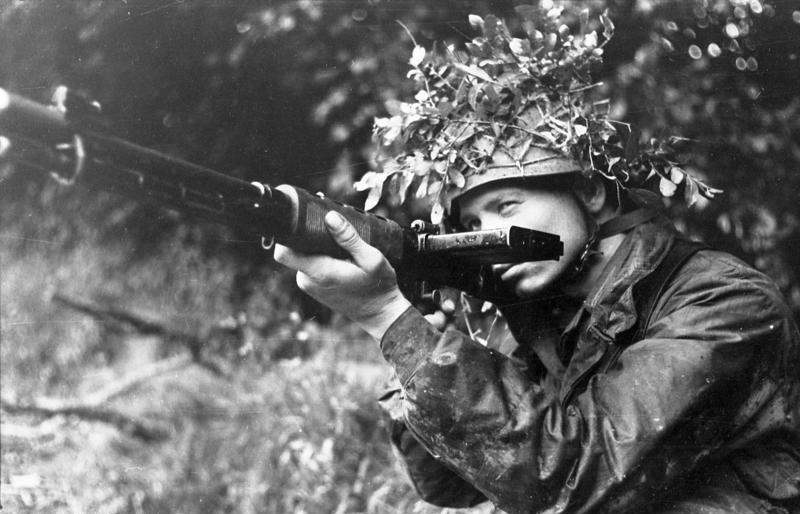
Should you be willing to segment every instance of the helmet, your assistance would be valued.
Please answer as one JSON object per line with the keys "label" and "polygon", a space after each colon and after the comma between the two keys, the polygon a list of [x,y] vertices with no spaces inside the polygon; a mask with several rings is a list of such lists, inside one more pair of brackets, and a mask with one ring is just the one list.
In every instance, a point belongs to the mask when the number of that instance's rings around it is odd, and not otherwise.
{"label": "helmet", "polygon": [[375,119],[374,134],[378,144],[378,170],[365,173],[355,188],[370,191],[365,209],[376,206],[388,180],[402,202],[412,190],[417,198],[432,198],[431,222],[439,223],[450,208],[451,202],[466,191],[491,182],[524,177],[538,177],[580,173],[587,177],[598,174],[619,184],[621,188],[639,187],[641,178],[661,179],[660,188],[664,194],[673,195],[679,183],[687,190],[687,198],[695,194],[710,196],[717,192],[688,174],[680,166],[671,145],[654,140],[640,146],[637,132],[628,125],[608,118],[609,102],[592,100],[588,95],[598,84],[591,81],[591,71],[601,63],[604,46],[613,35],[614,25],[605,14],[599,16],[605,40],[600,44],[598,34],[583,27],[579,36],[573,36],[561,17],[562,9],[521,6],[517,8],[526,35],[512,36],[504,21],[492,16],[470,16],[470,23],[482,34],[466,45],[467,53],[448,46],[444,51],[427,51],[417,44],[412,52],[410,76],[420,84],[413,101],[388,105],[391,117]]}
{"label": "helmet", "polygon": [[450,187],[446,191],[448,205],[461,195],[478,187],[489,183],[519,179],[550,177],[557,175],[581,173],[582,168],[577,161],[552,150],[537,146],[531,146],[521,159],[516,159],[504,152],[497,152],[492,156],[491,163],[487,164],[483,170],[465,174],[463,187]]}

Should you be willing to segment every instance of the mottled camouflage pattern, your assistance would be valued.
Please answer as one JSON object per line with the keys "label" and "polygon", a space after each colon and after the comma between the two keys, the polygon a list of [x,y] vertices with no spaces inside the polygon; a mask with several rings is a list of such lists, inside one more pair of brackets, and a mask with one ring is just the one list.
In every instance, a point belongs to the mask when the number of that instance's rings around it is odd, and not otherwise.
{"label": "mottled camouflage pattern", "polygon": [[550,328],[538,330],[533,309],[526,315],[519,308],[507,314],[522,343],[511,358],[479,344],[457,331],[437,332],[414,310],[406,311],[381,341],[384,356],[394,368],[403,387],[383,403],[394,413],[393,439],[422,497],[439,505],[466,506],[488,499],[509,513],[727,513],[800,512],[800,338],[788,308],[770,279],[728,254],[704,249],[690,258],[673,279],[658,302],[644,338],[625,349],[604,374],[593,367],[609,347],[637,322],[633,287],[656,269],[677,235],[664,219],[638,226],[627,237],[609,263],[604,276],[561,336]]}

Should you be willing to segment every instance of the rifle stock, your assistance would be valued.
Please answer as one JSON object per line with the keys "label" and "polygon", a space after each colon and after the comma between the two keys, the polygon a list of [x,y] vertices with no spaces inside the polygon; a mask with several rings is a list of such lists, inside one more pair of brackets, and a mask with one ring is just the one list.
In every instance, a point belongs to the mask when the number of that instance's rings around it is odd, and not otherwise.
{"label": "rifle stock", "polygon": [[325,229],[324,216],[330,210],[339,212],[354,226],[361,237],[384,254],[397,271],[405,294],[421,297],[434,288],[449,286],[497,304],[512,300],[513,296],[492,274],[490,264],[557,259],[563,254],[563,246],[558,236],[518,227],[444,234],[420,221],[407,228],[385,218],[287,184],[272,188],[265,184],[247,182],[131,142],[110,134],[96,104],[60,89],[58,106],[47,106],[0,89],[0,146],[5,156],[26,168],[50,173],[63,184],[82,183],[141,200],[156,202],[166,207],[256,234],[267,248],[276,242],[304,252],[347,257]]}

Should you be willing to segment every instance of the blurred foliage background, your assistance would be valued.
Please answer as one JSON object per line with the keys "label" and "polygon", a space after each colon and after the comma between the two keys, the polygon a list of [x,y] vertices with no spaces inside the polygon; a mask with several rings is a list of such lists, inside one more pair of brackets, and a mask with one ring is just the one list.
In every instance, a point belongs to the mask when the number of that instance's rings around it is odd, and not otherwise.
{"label": "blurred foliage background", "polygon": [[[93,190],[64,187],[44,177],[31,177],[4,163],[0,172],[0,320],[3,406],[0,496],[3,506],[45,513],[278,512],[323,513],[442,512],[419,502],[392,459],[376,401],[387,373],[375,344],[343,320],[298,294],[291,277],[245,236]],[[359,205],[351,183],[372,166],[372,117],[384,114],[386,103],[410,98],[412,85],[405,77],[412,45],[409,35],[428,48],[437,40],[458,45],[473,35],[466,15],[495,13],[513,22],[514,1],[332,0],[7,0],[0,3],[0,87],[46,103],[56,85],[65,84],[98,99],[120,136],[248,180],[299,185]],[[608,10],[618,30],[606,50],[598,97],[612,97],[614,117],[638,124],[644,137],[674,134],[697,140],[687,169],[726,192],[719,200],[687,206],[667,201],[683,231],[743,257],[776,279],[796,313],[800,313],[798,226],[800,218],[800,5],[794,0],[576,0],[565,4],[568,12]],[[121,311],[160,328],[147,333],[113,315]],[[404,220],[391,204],[381,207]]]}

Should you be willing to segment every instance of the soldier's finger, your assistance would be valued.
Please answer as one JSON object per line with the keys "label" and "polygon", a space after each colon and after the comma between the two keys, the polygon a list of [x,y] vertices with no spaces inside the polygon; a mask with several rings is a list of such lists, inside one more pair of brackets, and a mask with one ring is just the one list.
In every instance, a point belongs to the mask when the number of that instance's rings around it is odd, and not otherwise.
{"label": "soldier's finger", "polygon": [[455,302],[449,298],[442,301],[440,308],[443,313],[448,315],[452,315],[455,311]]}
{"label": "soldier's finger", "polygon": [[375,259],[379,257],[379,252],[361,239],[355,229],[345,218],[335,211],[329,211],[325,217],[325,223],[331,235],[340,246],[349,253],[357,265],[362,268],[368,268],[375,264]]}
{"label": "soldier's finger", "polygon": [[295,256],[295,252],[289,248],[285,246],[280,244],[276,244],[274,250],[273,255],[273,259],[277,262],[283,265],[290,267],[290,263],[294,261]]}
{"label": "soldier's finger", "polygon": [[435,312],[424,316],[426,320],[439,330],[444,330],[446,326],[447,322],[447,317],[444,313],[440,311]]}
{"label": "soldier's finger", "polygon": [[296,271],[300,271],[313,276],[319,275],[321,270],[330,271],[335,269],[344,262],[329,256],[317,254],[308,254],[296,251],[280,244],[276,244],[273,257],[275,261],[287,267]]}

